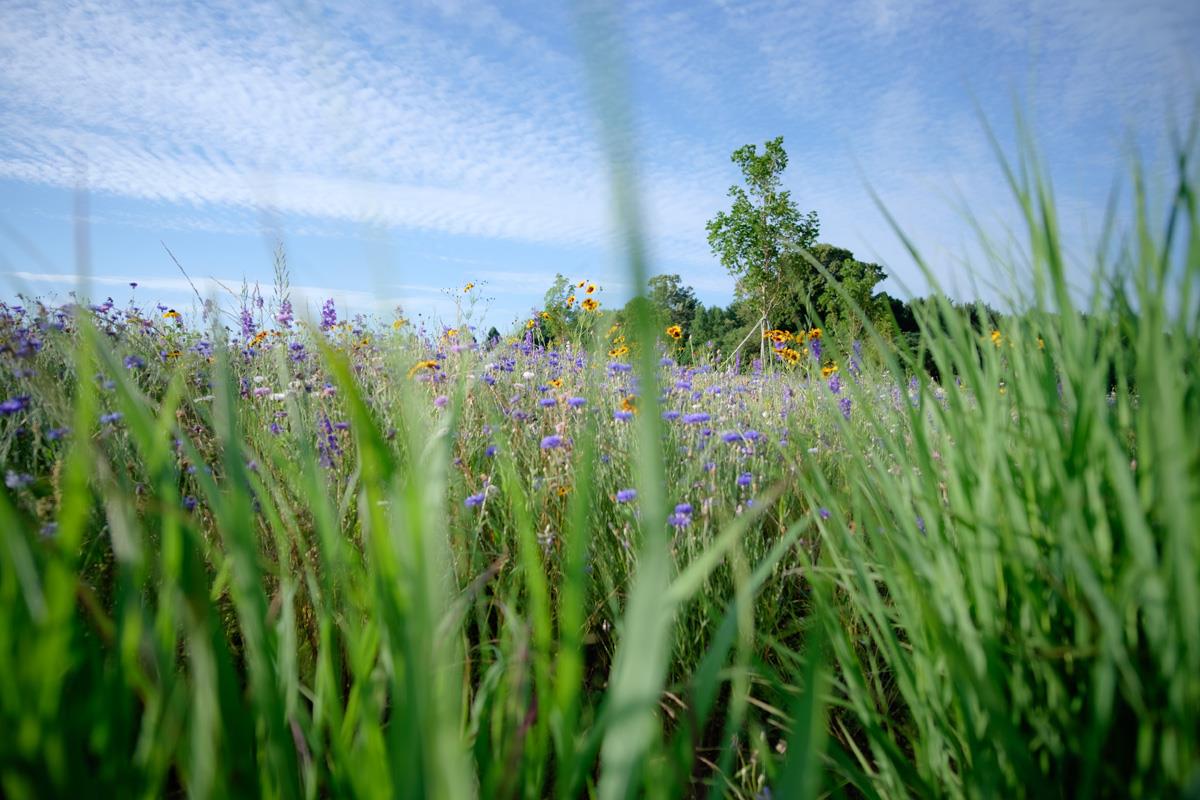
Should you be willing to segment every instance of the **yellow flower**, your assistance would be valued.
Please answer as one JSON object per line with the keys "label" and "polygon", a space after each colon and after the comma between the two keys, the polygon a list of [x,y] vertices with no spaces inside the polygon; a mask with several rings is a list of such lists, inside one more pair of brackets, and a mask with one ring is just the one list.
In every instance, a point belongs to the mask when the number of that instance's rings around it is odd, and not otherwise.
{"label": "yellow flower", "polygon": [[998,330],[993,330],[990,335],[990,338],[992,342],[996,347],[1000,347],[1003,339],[1001,332]]}
{"label": "yellow flower", "polygon": [[790,364],[796,364],[800,359],[800,354],[794,349],[786,347],[777,351],[777,355],[783,360]]}
{"label": "yellow flower", "polygon": [[609,355],[614,358],[621,357],[629,352],[629,346],[622,345],[609,350]]}
{"label": "yellow flower", "polygon": [[822,329],[818,327],[814,327],[808,331],[808,337],[810,340],[815,339],[820,339],[822,335]]}
{"label": "yellow flower", "polygon": [[621,410],[623,411],[635,413],[637,412],[635,395],[627,395],[622,400],[620,406]]}
{"label": "yellow flower", "polygon": [[407,320],[402,318],[398,318],[393,322],[392,327],[397,330],[401,328],[407,324]]}
{"label": "yellow flower", "polygon": [[822,377],[827,378],[838,371],[838,367],[836,363],[831,361],[826,364],[822,369]]}
{"label": "yellow flower", "polygon": [[562,497],[567,495],[570,490],[568,486],[562,485],[557,488],[557,492],[558,496]]}
{"label": "yellow flower", "polygon": [[548,381],[548,385],[554,388],[561,388],[563,382],[560,378],[556,378]]}
{"label": "yellow flower", "polygon": [[475,285],[473,282],[469,282],[463,287],[463,292],[466,293],[473,289]]}
{"label": "yellow flower", "polygon": [[166,353],[166,359],[176,359],[180,358],[182,354],[181,351],[176,349],[177,350],[172,350]]}
{"label": "yellow flower", "polygon": [[417,362],[409,371],[407,376],[411,378],[418,372],[422,370],[430,370],[430,371],[438,369],[439,365],[437,359],[428,359]]}
{"label": "yellow flower", "polygon": [[526,326],[527,330],[532,329],[535,325],[537,320],[531,319],[527,321]]}
{"label": "yellow flower", "polygon": [[580,303],[584,309],[588,311],[594,311],[600,306],[599,302],[589,297]]}
{"label": "yellow flower", "polygon": [[174,309],[170,309],[162,314],[164,319],[179,319],[181,314]]}
{"label": "yellow flower", "polygon": [[612,340],[615,345],[620,345],[625,343],[626,339],[624,335],[621,335],[616,337]]}
{"label": "yellow flower", "polygon": [[597,288],[595,284],[589,284],[584,292],[589,295],[593,294]]}
{"label": "yellow flower", "polygon": [[577,284],[577,288],[583,288],[585,285],[586,281],[584,280],[580,280]]}
{"label": "yellow flower", "polygon": [[674,340],[680,340],[682,337],[682,328],[678,325],[673,325],[666,328],[665,333]]}
{"label": "yellow flower", "polygon": [[568,306],[572,306],[576,300],[575,295],[571,294],[573,295],[568,296],[566,303]]}
{"label": "yellow flower", "polygon": [[545,311],[541,311],[540,316],[542,319],[549,320],[551,319],[551,315],[549,312]]}
{"label": "yellow flower", "polygon": [[1044,350],[1045,344],[1043,338],[1039,336],[1037,339],[1037,346],[1039,350]]}

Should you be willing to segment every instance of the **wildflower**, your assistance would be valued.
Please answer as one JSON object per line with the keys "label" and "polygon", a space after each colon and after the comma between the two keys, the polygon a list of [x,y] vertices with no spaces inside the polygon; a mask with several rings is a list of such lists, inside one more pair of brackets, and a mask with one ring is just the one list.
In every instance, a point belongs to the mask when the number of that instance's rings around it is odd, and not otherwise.
{"label": "wildflower", "polygon": [[6,472],[5,484],[10,489],[19,489],[24,487],[31,483],[33,479],[31,475],[15,472],[10,470]]}
{"label": "wildflower", "polygon": [[710,415],[704,412],[688,413],[681,418],[684,424],[698,424],[710,421]]}
{"label": "wildflower", "polygon": [[997,348],[1001,346],[1003,338],[1001,332],[998,330],[993,330],[990,335],[990,339],[993,344]]}
{"label": "wildflower", "polygon": [[586,398],[574,396],[567,399],[567,405],[572,408],[580,408],[586,404]]}
{"label": "wildflower", "polygon": [[463,291],[465,293],[470,292],[474,288],[475,284],[473,282],[469,282],[464,286]]}
{"label": "wildflower", "polygon": [[123,416],[121,412],[113,412],[100,415],[99,422],[102,424],[115,424],[121,420]]}
{"label": "wildflower", "polygon": [[627,411],[618,410],[614,412],[614,419],[618,421],[626,421],[630,420],[633,416],[633,412]]}
{"label": "wildflower", "polygon": [[1042,337],[1038,336],[1037,339],[1037,346],[1039,350],[1044,350],[1045,346],[1045,343]]}
{"label": "wildflower", "polygon": [[444,408],[448,403],[448,397],[444,395],[439,395],[434,399],[433,403],[435,407],[440,408]]}
{"label": "wildflower", "polygon": [[526,329],[531,330],[536,324],[536,320],[531,319],[526,322]]}
{"label": "wildflower", "polygon": [[143,368],[145,365],[145,361],[137,355],[129,355],[124,358],[123,362],[125,367],[132,370]]}
{"label": "wildflower", "polygon": [[843,416],[846,420],[850,420],[851,415],[852,401],[850,397],[844,396],[839,401],[839,407]]}
{"label": "wildflower", "polygon": [[582,307],[589,312],[594,311],[600,306],[599,302],[588,296],[581,304]]}
{"label": "wildflower", "polygon": [[690,515],[693,511],[693,506],[689,503],[685,502],[676,505],[674,509],[675,513],[684,514]]}
{"label": "wildflower", "polygon": [[574,294],[567,296],[566,302],[566,306],[571,307],[574,303],[576,299]]}
{"label": "wildflower", "polygon": [[179,320],[181,316],[178,311],[172,308],[163,313],[162,316],[165,319],[172,319]]}
{"label": "wildflower", "polygon": [[292,306],[289,299],[285,298],[281,303],[278,311],[275,316],[277,323],[286,328],[289,327],[294,318]]}
{"label": "wildflower", "polygon": [[809,340],[819,340],[822,336],[822,329],[818,327],[814,327],[808,331],[808,336]]}
{"label": "wildflower", "polygon": [[800,358],[800,353],[794,349],[786,347],[783,348],[776,351],[777,356],[782,360],[789,364],[795,364],[799,362]]}
{"label": "wildflower", "polygon": [[480,492],[480,493],[469,495],[464,501],[464,505],[469,508],[481,506],[486,498],[486,492]]}
{"label": "wildflower", "polygon": [[737,432],[725,432],[722,436],[723,441],[727,443],[734,443],[742,440],[742,435]]}
{"label": "wildflower", "polygon": [[667,421],[674,421],[680,417],[680,412],[675,410],[667,410],[662,413],[662,418]]}
{"label": "wildflower", "polygon": [[426,370],[433,371],[439,369],[439,364],[437,360],[433,359],[427,359],[416,363],[408,372],[408,377],[411,378],[418,372],[422,370]]}
{"label": "wildflower", "polygon": [[47,431],[47,438],[52,441],[58,441],[70,434],[70,428],[66,427],[62,427],[60,428],[53,428]]}
{"label": "wildflower", "polygon": [[197,505],[197,501],[195,497],[191,496],[185,496],[182,502],[184,509],[189,512],[193,511]]}
{"label": "wildflower", "polygon": [[577,284],[577,288],[582,288],[586,285],[586,280],[580,280]]}
{"label": "wildflower", "polygon": [[539,405],[546,408],[553,407],[557,405],[557,399],[552,397],[546,397],[539,400]]}
{"label": "wildflower", "polygon": [[665,329],[666,335],[677,341],[682,338],[682,328],[678,325],[672,325]]}
{"label": "wildflower", "polygon": [[629,352],[629,347],[624,345],[619,346],[609,350],[609,357],[618,358],[625,355]]}
{"label": "wildflower", "polygon": [[615,496],[616,501],[620,503],[626,503],[636,499],[637,493],[636,489],[629,488],[631,489],[623,489],[618,491]]}
{"label": "wildflower", "polygon": [[753,479],[753,475],[748,472],[743,472],[737,477],[736,482],[739,487],[745,487],[750,485]]}
{"label": "wildflower", "polygon": [[272,422],[268,427],[269,432],[273,435],[277,436],[281,434],[283,430],[281,426],[277,422]]}
{"label": "wildflower", "polygon": [[551,314],[547,311],[542,310],[539,314],[540,318],[545,320],[549,320],[552,318]]}
{"label": "wildflower", "polygon": [[543,438],[540,443],[541,449],[546,450],[561,447],[564,441],[562,436],[555,434]]}
{"label": "wildflower", "polygon": [[495,456],[497,452],[497,447],[494,445],[489,445],[484,452],[485,457],[491,458]]}
{"label": "wildflower", "polygon": [[821,342],[819,338],[810,341],[809,350],[811,356],[814,360],[819,362],[822,350]]}
{"label": "wildflower", "polygon": [[0,415],[7,415],[19,412],[29,407],[29,396],[23,395],[11,398],[0,403]]}
{"label": "wildflower", "polygon": [[332,298],[328,298],[322,306],[322,313],[320,326],[322,330],[329,330],[335,328],[338,323],[338,319],[334,301]]}
{"label": "wildflower", "polygon": [[561,378],[555,378],[548,381],[548,386],[555,388],[561,388],[563,382],[562,382]]}
{"label": "wildflower", "polygon": [[585,290],[585,294],[591,295],[595,292],[597,288],[595,284],[589,284]]}
{"label": "wildflower", "polygon": [[628,395],[623,397],[620,406],[621,411],[632,413],[636,413],[637,410],[636,405],[636,397],[633,395]]}
{"label": "wildflower", "polygon": [[836,374],[838,370],[838,366],[836,362],[830,361],[822,369],[822,378],[828,378]]}
{"label": "wildflower", "polygon": [[825,507],[820,507],[818,510],[818,514],[821,519],[830,519],[831,513],[829,509]]}

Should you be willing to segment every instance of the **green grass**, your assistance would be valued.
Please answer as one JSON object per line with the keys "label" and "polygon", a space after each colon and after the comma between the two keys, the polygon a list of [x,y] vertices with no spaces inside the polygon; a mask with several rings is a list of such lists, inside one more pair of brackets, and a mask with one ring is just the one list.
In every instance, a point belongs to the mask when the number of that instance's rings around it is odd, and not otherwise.
{"label": "green grass", "polygon": [[[922,306],[920,350],[909,352],[870,334],[859,376],[849,375],[850,344],[828,331],[825,344],[842,367],[840,396],[808,368],[735,376],[718,369],[687,374],[699,396],[643,390],[631,423],[611,418],[631,376],[609,371],[599,335],[558,356],[425,343],[408,331],[290,331],[248,356],[216,339],[211,362],[190,349],[203,333],[158,320],[147,326],[83,312],[57,331],[34,311],[5,317],[2,398],[29,395],[29,407],[0,418],[0,459],[18,479],[0,495],[0,788],[5,796],[537,797],[726,796],[820,797],[1171,796],[1200,791],[1200,343],[1196,283],[1200,270],[1193,141],[1181,149],[1176,187],[1158,216],[1138,180],[1083,308],[1072,290],[1045,171],[1029,156],[1011,166],[1012,191],[1025,221],[1022,259],[977,266],[1029,282],[996,345],[943,300]],[[683,373],[662,369],[650,318],[632,322],[639,385],[669,387]],[[535,385],[555,375],[587,405],[538,409]],[[695,405],[712,413],[713,437],[658,413]],[[405,377],[433,349],[443,353],[440,384]],[[624,210],[636,278],[643,277],[634,208]],[[693,503],[688,527],[666,525],[671,507]],[[719,433],[754,428],[763,440],[725,444]],[[19,358],[11,344],[34,330],[39,351]],[[291,362],[287,342],[304,342],[311,356]],[[545,450],[538,442],[557,431],[571,441]],[[284,399],[254,398],[254,386],[285,392]],[[625,487],[639,490],[633,504],[613,500]],[[143,355],[146,369],[125,368],[128,354]],[[511,354],[513,372],[486,367]],[[941,386],[914,365],[935,364]]]}

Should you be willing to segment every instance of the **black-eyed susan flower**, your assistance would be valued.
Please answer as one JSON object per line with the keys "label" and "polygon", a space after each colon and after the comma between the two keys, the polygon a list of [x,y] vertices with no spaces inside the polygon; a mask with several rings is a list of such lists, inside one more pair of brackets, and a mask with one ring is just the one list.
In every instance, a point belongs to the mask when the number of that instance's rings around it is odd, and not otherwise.
{"label": "black-eyed susan flower", "polygon": [[682,328],[678,325],[672,325],[667,327],[665,331],[666,335],[675,340],[680,340],[682,337]]}

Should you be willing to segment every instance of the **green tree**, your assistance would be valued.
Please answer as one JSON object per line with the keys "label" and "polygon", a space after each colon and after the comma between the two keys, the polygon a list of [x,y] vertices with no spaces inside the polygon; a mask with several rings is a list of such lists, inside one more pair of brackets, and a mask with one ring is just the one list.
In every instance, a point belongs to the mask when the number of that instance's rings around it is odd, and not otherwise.
{"label": "green tree", "polygon": [[655,275],[648,280],[649,299],[655,312],[666,325],[681,325],[685,337],[689,335],[692,321],[699,303],[692,288],[683,284],[679,274]]}
{"label": "green tree", "polygon": [[879,264],[859,261],[848,249],[822,243],[809,248],[808,254],[825,269],[832,281],[813,268],[811,262],[805,259],[805,270],[782,288],[794,299],[793,308],[796,319],[787,321],[798,328],[816,321],[807,319],[806,309],[810,306],[827,325],[836,325],[852,338],[856,337],[863,321],[852,310],[856,304],[874,325],[886,317],[887,305],[883,295],[876,296],[875,288],[887,275]]}
{"label": "green tree", "polygon": [[[759,316],[761,330],[767,330],[771,315],[786,297],[779,289],[787,279],[816,272],[802,260],[801,251],[809,248],[815,243],[819,228],[816,212],[800,213],[788,190],[782,189],[781,176],[788,163],[781,136],[765,143],[761,155],[755,145],[747,145],[733,152],[732,159],[741,169],[745,186],[732,186],[727,194],[733,201],[729,212],[719,212],[706,226],[711,249],[731,275],[736,276],[738,296],[750,302]],[[765,341],[760,341],[760,357],[766,358]]]}

